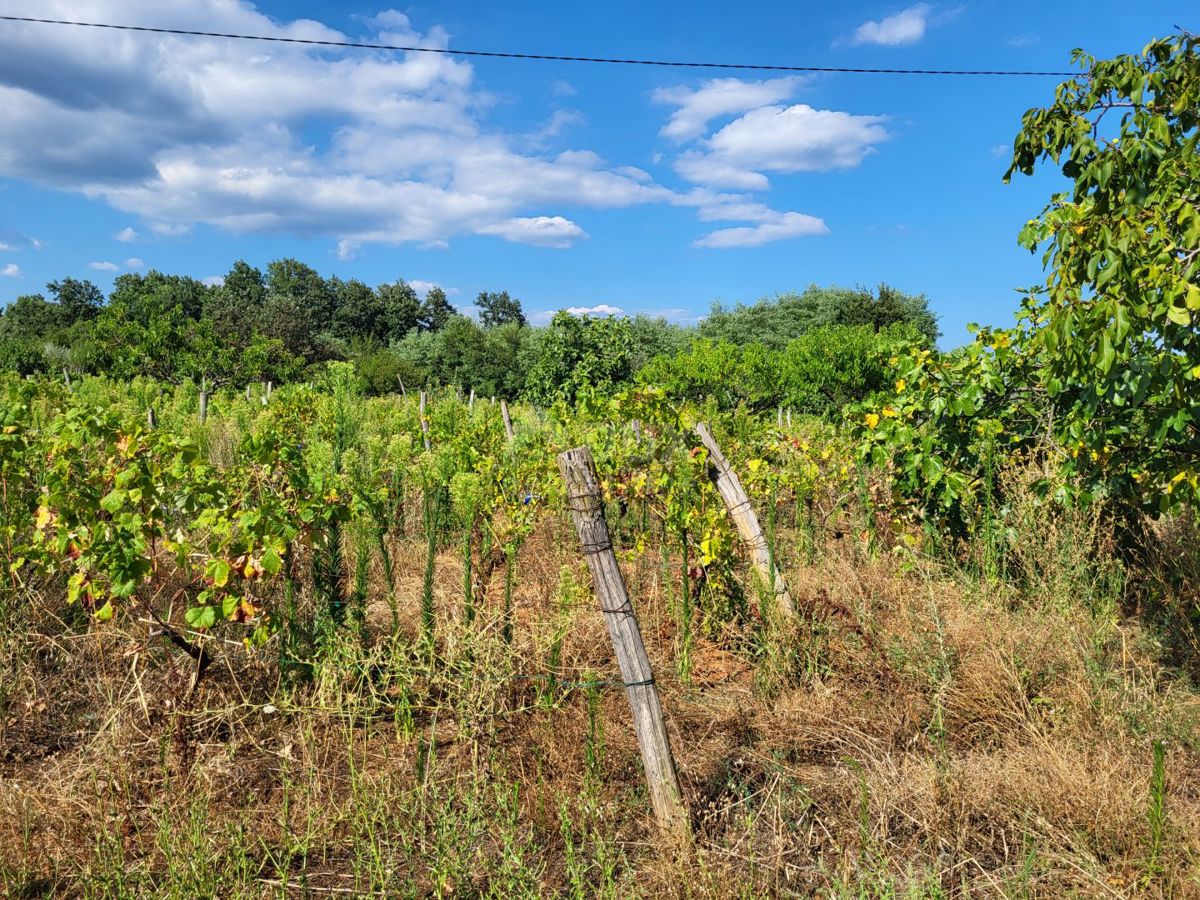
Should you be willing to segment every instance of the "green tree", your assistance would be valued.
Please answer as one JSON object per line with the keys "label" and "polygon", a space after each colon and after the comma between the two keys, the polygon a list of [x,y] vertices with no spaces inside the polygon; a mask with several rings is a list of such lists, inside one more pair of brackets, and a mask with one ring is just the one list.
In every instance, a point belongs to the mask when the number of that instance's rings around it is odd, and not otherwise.
{"label": "green tree", "polygon": [[0,342],[0,370],[14,371],[23,376],[47,371],[47,360],[40,342],[26,338],[2,338]]}
{"label": "green tree", "polygon": [[312,268],[294,259],[286,258],[268,263],[266,281],[266,296],[259,330],[265,337],[279,340],[287,352],[293,356],[300,356],[311,362],[328,357],[325,338],[330,327],[335,305],[335,294],[329,284]]}
{"label": "green tree", "polygon": [[124,315],[131,320],[146,324],[152,316],[160,314],[162,310],[177,308],[183,316],[197,321],[203,313],[207,296],[212,290],[197,280],[187,276],[168,275],[154,270],[144,273],[127,273],[117,276],[108,304],[122,306]]}
{"label": "green tree", "polygon": [[488,328],[510,323],[521,325],[527,324],[520,300],[510,297],[507,291],[495,292],[482,291],[478,294],[476,305],[480,311],[480,321],[484,327]]}
{"label": "green tree", "polygon": [[766,298],[750,305],[739,304],[731,309],[715,303],[709,316],[700,327],[700,334],[705,337],[741,344],[759,342],[772,349],[781,350],[792,340],[819,328],[834,325],[870,325],[876,332],[898,323],[913,326],[931,346],[939,336],[936,317],[929,308],[925,295],[909,295],[882,284],[875,293],[862,288],[823,287],[812,285],[801,293],[787,293],[774,298]]}
{"label": "green tree", "polygon": [[81,281],[68,277],[61,280],[48,283],[46,287],[60,308],[62,325],[69,326],[75,322],[96,319],[104,303],[104,296],[99,287],[87,280]]}
{"label": "green tree", "polygon": [[411,331],[419,326],[421,318],[421,302],[413,288],[401,278],[393,283],[381,285],[376,289],[386,326],[385,338],[390,342],[400,341]]}
{"label": "green tree", "polygon": [[117,287],[95,325],[95,338],[106,354],[106,367],[111,376],[126,379],[142,375],[177,384],[188,373],[184,369],[184,359],[189,353],[197,321],[188,316],[182,303],[174,302],[170,291],[140,290],[140,282],[131,281]]}
{"label": "green tree", "polygon": [[367,285],[356,279],[345,281],[335,277],[330,279],[330,285],[335,294],[336,308],[333,315],[331,331],[336,338],[347,343],[357,337],[376,339],[386,339],[389,328],[384,305],[379,296]]}
{"label": "green tree", "polygon": [[41,294],[21,295],[7,307],[0,318],[0,340],[35,341],[45,338],[62,326],[62,318],[58,304],[46,300]]}
{"label": "green tree", "polygon": [[438,331],[445,327],[458,313],[449,302],[445,293],[440,287],[435,286],[429,290],[420,308],[418,323],[421,329],[427,331]]}
{"label": "green tree", "polygon": [[1019,241],[1033,252],[1041,249],[1048,274],[1045,283],[1030,291],[1025,308],[1046,391],[1056,408],[1055,433],[1070,452],[1067,459],[1099,491],[1143,500],[1150,508],[1165,509],[1179,501],[1200,498],[1200,302],[1200,37],[1185,33],[1149,43],[1140,54],[1097,60],[1077,50],[1073,56],[1085,73],[1059,86],[1052,104],[1025,112],[1006,179],[1053,162],[1074,183],[1071,190],[1055,194],[1040,215],[1023,228]]}
{"label": "green tree", "polygon": [[256,331],[260,328],[266,296],[265,278],[260,270],[250,266],[243,260],[237,260],[226,275],[223,284],[211,291],[205,299],[204,317],[212,322],[215,335],[241,352],[250,344]]}
{"label": "green tree", "polygon": [[572,403],[581,391],[588,390],[603,393],[614,389],[630,381],[633,373],[633,350],[632,327],[628,319],[612,317],[598,318],[575,316],[565,311],[558,311],[548,327],[542,330],[526,349],[526,370],[525,394],[532,402],[547,405],[560,398]]}

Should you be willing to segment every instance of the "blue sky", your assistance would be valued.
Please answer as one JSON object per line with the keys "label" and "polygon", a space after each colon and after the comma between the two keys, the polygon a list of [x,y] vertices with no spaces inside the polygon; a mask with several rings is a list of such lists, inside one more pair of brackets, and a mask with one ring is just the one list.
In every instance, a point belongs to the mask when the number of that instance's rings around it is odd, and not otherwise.
{"label": "blue sky", "polygon": [[[281,256],[297,256],[327,275],[443,286],[464,309],[479,290],[509,290],[536,319],[560,308],[645,312],[693,322],[715,302],[748,301],[815,283],[890,285],[929,295],[950,347],[966,339],[966,322],[1008,324],[1017,305],[1016,289],[1041,279],[1040,261],[1017,248],[1014,235],[1062,182],[1050,173],[1002,185],[1007,153],[1024,109],[1049,102],[1057,79],[836,75],[784,77],[761,73],[488,60],[346,51],[0,22],[0,304],[62,276],[88,277],[107,289],[117,273],[150,269],[217,278],[239,257],[259,266]],[[1175,27],[1200,28],[1194,2],[760,3],[440,3],[402,7],[349,3],[212,0],[0,0],[0,13],[196,29],[524,52],[827,66],[1068,70],[1073,46],[1102,56],[1134,51]]]}

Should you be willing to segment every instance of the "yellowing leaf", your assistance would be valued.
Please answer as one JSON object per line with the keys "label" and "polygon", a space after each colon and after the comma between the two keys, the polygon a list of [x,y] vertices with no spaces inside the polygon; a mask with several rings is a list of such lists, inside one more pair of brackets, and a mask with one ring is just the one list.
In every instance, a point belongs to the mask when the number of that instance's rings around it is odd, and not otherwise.
{"label": "yellowing leaf", "polygon": [[1174,306],[1170,306],[1167,311],[1167,316],[1170,321],[1182,326],[1188,326],[1191,321],[1191,316],[1189,311],[1185,308]]}
{"label": "yellowing leaf", "polygon": [[1189,310],[1200,310],[1200,287],[1193,284],[1189,284],[1186,291],[1185,304]]}

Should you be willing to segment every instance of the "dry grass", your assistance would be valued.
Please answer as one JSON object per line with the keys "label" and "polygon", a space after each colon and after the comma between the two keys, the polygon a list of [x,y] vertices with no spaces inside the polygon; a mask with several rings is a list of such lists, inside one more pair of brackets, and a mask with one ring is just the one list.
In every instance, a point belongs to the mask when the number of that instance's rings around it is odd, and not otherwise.
{"label": "dry grass", "polygon": [[[6,615],[0,646],[3,710],[0,755],[0,882],[7,895],[143,896],[428,895],[974,897],[1200,897],[1200,778],[1194,728],[1200,700],[1158,639],[1114,604],[1072,603],[1062,594],[1096,579],[1047,567],[1003,585],[963,579],[902,553],[866,560],[861,549],[836,540],[813,565],[787,571],[802,617],[758,640],[750,624],[696,641],[692,683],[675,676],[677,633],[671,603],[677,560],[663,561],[655,548],[630,560],[625,569],[660,686],[697,839],[684,855],[665,854],[655,840],[625,700],[618,688],[544,693],[541,681],[510,676],[547,670],[555,633],[563,633],[559,673],[571,680],[615,675],[605,628],[585,589],[574,607],[559,603],[564,567],[583,585],[586,573],[558,518],[545,521],[518,555],[512,645],[503,640],[503,566],[494,570],[475,624],[463,625],[462,563],[454,547],[439,555],[434,582],[440,664],[431,668],[417,650],[424,557],[420,541],[394,544],[400,631],[393,637],[382,571],[372,567],[365,645],[346,629],[306,681],[291,679],[272,655],[225,643],[195,696],[187,697],[188,661],[131,617],[110,625],[63,620],[55,595],[30,595]],[[1166,741],[1165,826],[1156,839],[1149,817],[1153,739]]]}

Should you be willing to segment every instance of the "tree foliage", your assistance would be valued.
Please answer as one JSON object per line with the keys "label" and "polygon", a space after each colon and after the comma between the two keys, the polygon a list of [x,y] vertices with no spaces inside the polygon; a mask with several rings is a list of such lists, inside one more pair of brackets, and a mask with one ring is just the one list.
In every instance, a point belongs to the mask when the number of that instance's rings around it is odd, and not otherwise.
{"label": "tree foliage", "polygon": [[782,350],[791,341],[817,329],[829,326],[868,326],[877,332],[898,324],[910,325],[932,346],[939,336],[937,321],[924,295],[908,295],[886,285],[880,285],[875,292],[860,288],[823,287],[812,285],[801,293],[787,293],[773,299],[767,298],[750,305],[740,304],[731,309],[717,303],[700,329],[701,336],[737,344],[760,343],[773,350]]}
{"label": "tree foliage", "polygon": [[521,327],[527,323],[520,300],[510,297],[507,291],[493,292],[483,291],[477,296],[476,304],[480,312],[480,322],[486,327],[493,327],[505,324],[515,324]]}
{"label": "tree foliage", "polygon": [[1122,497],[1138,497],[1157,508],[1166,508],[1182,497],[1200,498],[1200,415],[1195,400],[1200,377],[1200,38],[1184,34],[1150,43],[1141,54],[1097,60],[1076,50],[1075,58],[1087,73],[1059,86],[1052,105],[1025,113],[1009,173],[1032,173],[1039,164],[1054,162],[1073,183],[1072,190],[1054,195],[1042,213],[1023,228],[1019,241],[1033,252],[1041,248],[1048,273],[1045,284],[1031,292],[1026,304],[1033,351],[1041,356],[1046,393],[1057,408],[1056,432],[1064,445],[1084,452],[1071,458],[1104,464],[1086,472],[1097,488]]}
{"label": "tree foliage", "polygon": [[1051,105],[1026,112],[1006,179],[1052,162],[1073,182],[1071,190],[1054,194],[1046,207],[1020,231],[1020,243],[1032,251],[1042,250],[1047,280],[1029,291],[1016,329],[980,331],[972,345],[942,356],[915,345],[891,357],[896,390],[891,398],[861,406],[857,418],[864,456],[892,470],[902,491],[960,529],[968,529],[992,498],[992,476],[999,467],[1037,458],[1053,476],[1037,483],[1063,503],[1103,497],[1128,513],[1165,511],[1200,498],[1200,422],[1195,397],[1200,381],[1200,62],[1195,37],[1184,34],[1150,43],[1140,55],[1098,61],[1078,50],[1074,56],[1086,73],[1059,86]]}

